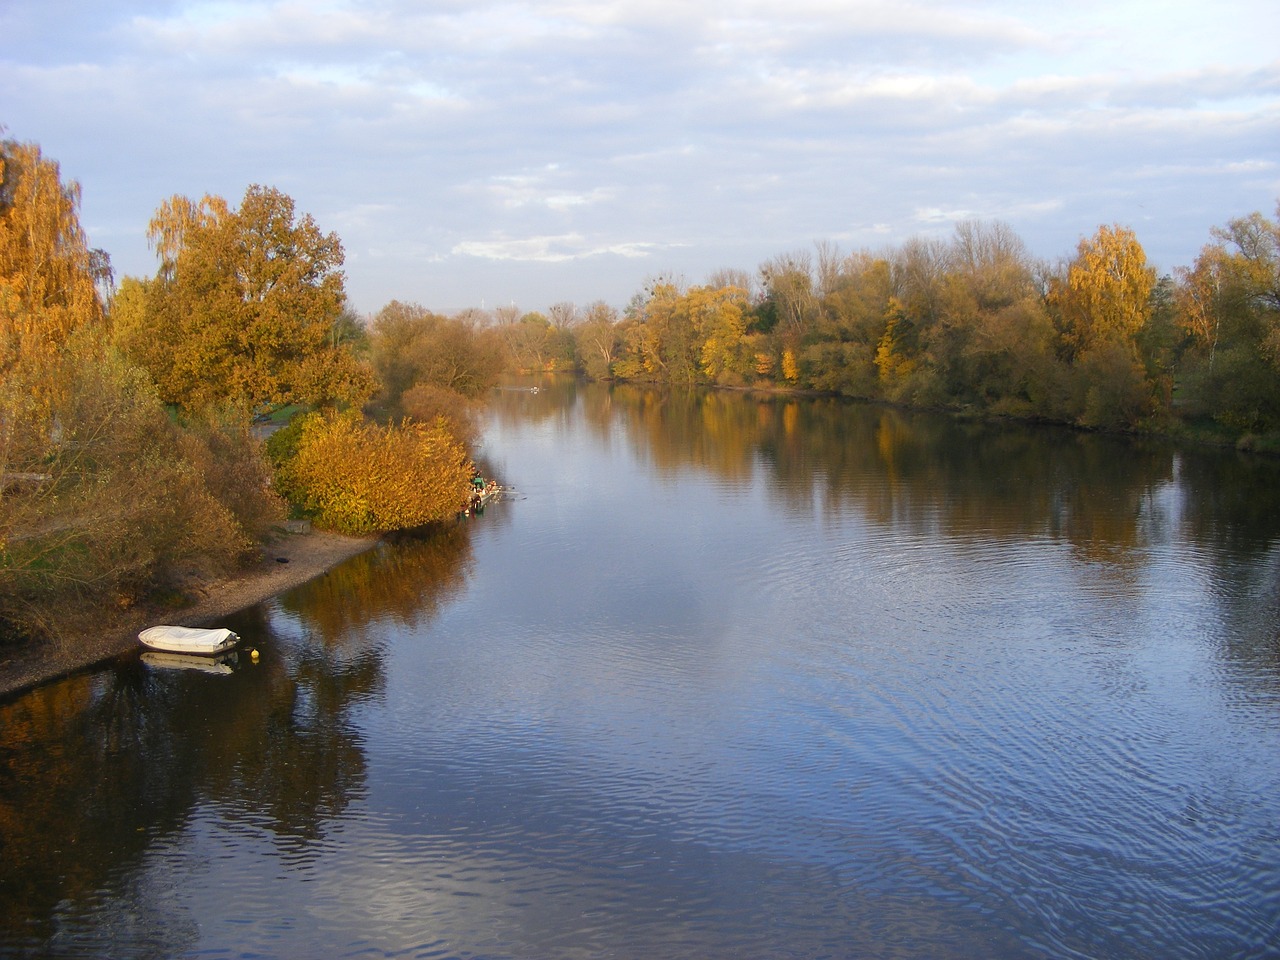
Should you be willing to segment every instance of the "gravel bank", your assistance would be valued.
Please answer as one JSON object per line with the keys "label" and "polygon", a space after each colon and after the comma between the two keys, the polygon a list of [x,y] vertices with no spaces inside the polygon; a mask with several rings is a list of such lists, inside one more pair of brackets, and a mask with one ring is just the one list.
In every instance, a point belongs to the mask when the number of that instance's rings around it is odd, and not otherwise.
{"label": "gravel bank", "polygon": [[101,662],[137,647],[137,631],[158,622],[187,626],[201,626],[260,602],[310,580],[344,560],[371,548],[378,539],[351,537],[316,531],[303,534],[285,533],[265,548],[263,560],[228,579],[200,584],[192,591],[199,599],[187,608],[157,614],[146,610],[114,625],[110,631],[82,636],[61,643],[11,649],[0,648],[0,699]]}

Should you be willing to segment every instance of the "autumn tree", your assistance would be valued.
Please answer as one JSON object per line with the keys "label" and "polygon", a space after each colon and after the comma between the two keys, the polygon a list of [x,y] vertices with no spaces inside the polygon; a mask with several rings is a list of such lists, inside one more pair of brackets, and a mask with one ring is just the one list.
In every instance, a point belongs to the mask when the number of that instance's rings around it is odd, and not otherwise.
{"label": "autumn tree", "polygon": [[505,364],[497,333],[457,317],[447,317],[427,310],[418,304],[392,301],[375,314],[369,333],[369,355],[379,386],[377,405],[383,416],[392,419],[409,412],[401,403],[407,392],[417,387],[431,387],[466,400],[477,398],[494,385]]}
{"label": "autumn tree", "polygon": [[1075,257],[1067,267],[1065,277],[1058,280],[1049,294],[1049,300],[1057,308],[1060,334],[1069,356],[1077,357],[1104,344],[1131,344],[1150,316],[1150,297],[1156,281],[1156,272],[1147,262],[1145,252],[1132,230],[1117,226],[1102,226],[1092,238],[1081,240]]}
{"label": "autumn tree", "polygon": [[634,322],[624,329],[625,353],[616,370],[624,378],[690,386],[698,381],[701,361],[701,345],[683,290],[673,282],[658,280],[650,287],[644,300],[632,308]]}
{"label": "autumn tree", "polygon": [[874,360],[880,339],[885,330],[888,304],[893,295],[891,267],[888,258],[863,251],[841,259],[836,276],[828,281],[829,291],[823,298],[822,307],[802,356],[811,387],[866,398],[879,396],[878,373]]}
{"label": "autumn tree", "polygon": [[[126,607],[158,587],[173,588],[176,570],[229,570],[281,514],[279,500],[270,492],[258,442],[240,425],[217,422],[180,426],[166,414],[150,378],[110,348],[101,300],[110,294],[109,259],[88,247],[78,219],[79,187],[61,182],[57,165],[42,157],[36,146],[0,144],[0,586],[0,622],[24,634],[55,636],[75,627],[74,618],[91,610],[98,627],[111,610]],[[147,288],[141,283],[126,285],[121,309],[140,314]]]}
{"label": "autumn tree", "polygon": [[1102,226],[1092,238],[1080,240],[1076,256],[1066,267],[1065,275],[1053,278],[1046,300],[1058,330],[1060,356],[1072,366],[1071,391],[1067,415],[1084,426],[1133,427],[1156,409],[1155,390],[1139,357],[1137,338],[1151,316],[1151,297],[1157,277],[1133,231],[1119,226]]}
{"label": "autumn tree", "polygon": [[1178,319],[1191,342],[1183,361],[1183,399],[1193,413],[1212,417],[1235,431],[1264,431],[1280,429],[1280,224],[1255,213],[1213,231],[1214,241],[1203,249],[1190,269],[1179,270],[1176,297]]}
{"label": "autumn tree", "polygon": [[710,382],[739,386],[747,380],[754,368],[754,354],[747,336],[747,291],[741,287],[732,286],[720,288],[694,287],[685,296],[685,308],[690,315],[700,344],[699,363],[701,372]]}
{"label": "autumn tree", "polygon": [[613,373],[612,368],[621,346],[617,311],[602,301],[597,301],[589,305],[573,331],[578,362],[588,377],[599,380],[611,377]]}
{"label": "autumn tree", "polygon": [[1035,280],[1034,265],[1020,238],[1005,223],[968,221],[957,224],[948,252],[946,273],[941,285],[939,317],[930,334],[932,363],[943,368],[941,375],[950,403],[974,404],[1001,414],[1049,416],[1059,374],[1053,358],[1053,329]]}
{"label": "autumn tree", "polygon": [[793,349],[798,347],[815,315],[818,299],[815,291],[811,256],[803,250],[775,256],[761,265],[759,271],[764,291],[765,310],[774,316],[787,346]]}
{"label": "autumn tree", "polygon": [[[107,349],[88,331],[80,331],[40,376],[60,384],[38,422],[51,425],[45,430],[8,432],[0,443],[0,475],[6,476],[0,504],[0,618],[29,635],[59,635],[79,612],[93,610],[98,626],[110,610],[126,607],[156,589],[178,587],[178,571],[225,572],[250,553],[256,540],[283,516],[280,503],[270,490],[258,443],[241,420],[231,424],[210,423],[184,429],[167,417],[148,376]],[[0,383],[0,423],[16,408],[30,410],[35,375],[21,367]]]}
{"label": "autumn tree", "polygon": [[124,353],[152,374],[165,401],[190,409],[237,402],[252,408],[282,403],[362,402],[373,384],[344,335],[343,251],[336,233],[323,234],[310,215],[297,216],[293,199],[278,190],[255,185],[248,188],[238,209],[232,210],[223,198],[207,196],[198,202],[177,195],[159,206],[148,232],[161,264],[154,279],[131,286],[116,323],[117,341]]}
{"label": "autumn tree", "polygon": [[520,312],[513,308],[496,310],[497,330],[512,369],[525,373],[566,371],[573,370],[575,341],[571,327],[576,317],[576,307],[567,301],[553,305],[551,317],[539,311]]}
{"label": "autumn tree", "polygon": [[[110,274],[109,260],[104,253],[90,249],[79,222],[80,189],[76,181],[62,182],[58,163],[43,156],[39,146],[6,140],[0,142],[0,376],[5,376],[21,363],[36,371],[50,365],[75,330],[100,324],[104,313],[98,283]],[[32,387],[44,394],[56,387],[50,379],[36,377]]]}

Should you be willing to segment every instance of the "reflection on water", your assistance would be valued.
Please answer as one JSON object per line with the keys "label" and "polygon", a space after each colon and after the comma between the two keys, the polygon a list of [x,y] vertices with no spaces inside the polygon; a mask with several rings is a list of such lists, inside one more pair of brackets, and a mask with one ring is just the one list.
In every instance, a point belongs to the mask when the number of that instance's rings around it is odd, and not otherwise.
{"label": "reflection on water", "polygon": [[1280,884],[1280,464],[1065,431],[973,424],[821,399],[665,392],[551,381],[495,395],[485,453],[518,495],[437,535],[389,543],[228,624],[263,653],[222,676],[126,660],[0,706],[0,954],[67,956],[777,957],[1273,956]]}
{"label": "reflection on water", "polygon": [[[441,600],[457,591],[464,579],[468,553],[467,530],[458,528],[426,540],[409,538],[355,558],[331,574],[294,590],[278,602],[250,609],[234,618],[233,627],[261,653],[256,663],[242,650],[217,659],[146,653],[126,657],[112,670],[70,677],[0,706],[0,956],[15,948],[63,955],[103,956],[104,937],[116,956],[179,953],[193,928],[154,903],[155,890],[109,892],[133,871],[146,871],[156,855],[185,859],[190,835],[215,821],[221,830],[251,830],[267,837],[280,854],[300,858],[366,789],[364,738],[350,717],[357,704],[379,696],[385,683],[383,653],[369,637],[370,624],[386,619],[425,623]],[[121,896],[131,912],[153,910],[121,927]]]}

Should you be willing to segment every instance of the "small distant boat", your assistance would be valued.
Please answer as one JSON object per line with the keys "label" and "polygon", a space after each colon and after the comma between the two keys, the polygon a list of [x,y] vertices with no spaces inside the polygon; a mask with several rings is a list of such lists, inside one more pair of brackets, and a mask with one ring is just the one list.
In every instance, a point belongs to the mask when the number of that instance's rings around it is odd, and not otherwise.
{"label": "small distant boat", "polygon": [[502,489],[495,479],[486,481],[481,477],[477,476],[473,480],[473,486],[469,501],[462,511],[462,516],[469,516],[483,511],[485,505],[498,496]]}
{"label": "small distant boat", "polygon": [[177,626],[160,625],[148,628],[140,632],[139,639],[143,645],[153,650],[169,653],[215,656],[235,647],[242,640],[237,634],[227,628],[192,628]]}

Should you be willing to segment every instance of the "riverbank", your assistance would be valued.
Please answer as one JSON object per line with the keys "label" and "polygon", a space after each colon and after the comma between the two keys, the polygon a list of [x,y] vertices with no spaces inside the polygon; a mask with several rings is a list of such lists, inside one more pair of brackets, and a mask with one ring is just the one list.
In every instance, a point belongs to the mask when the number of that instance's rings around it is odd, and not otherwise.
{"label": "riverbank", "polygon": [[226,579],[188,584],[188,591],[195,601],[186,607],[161,613],[151,608],[114,620],[110,629],[99,632],[86,631],[72,639],[0,650],[0,699],[91,666],[136,648],[138,630],[158,622],[187,626],[203,626],[313,579],[344,560],[370,549],[378,540],[373,537],[352,537],[314,530],[306,533],[283,533],[266,547],[261,560]]}

